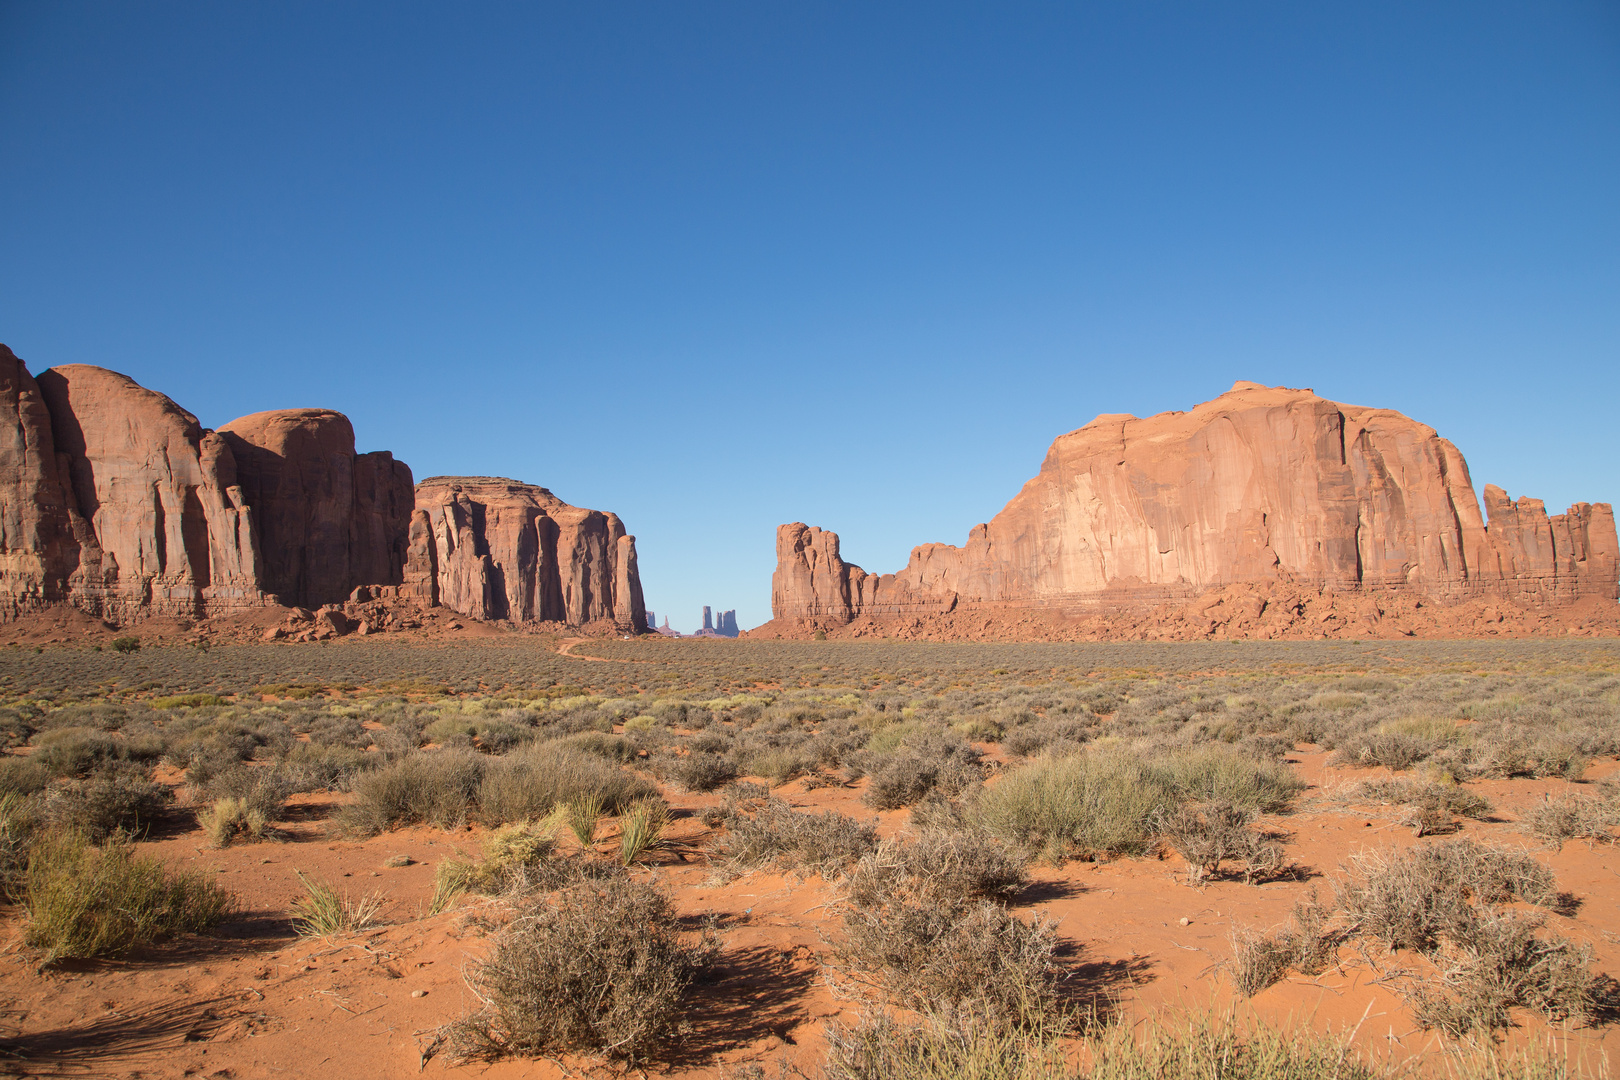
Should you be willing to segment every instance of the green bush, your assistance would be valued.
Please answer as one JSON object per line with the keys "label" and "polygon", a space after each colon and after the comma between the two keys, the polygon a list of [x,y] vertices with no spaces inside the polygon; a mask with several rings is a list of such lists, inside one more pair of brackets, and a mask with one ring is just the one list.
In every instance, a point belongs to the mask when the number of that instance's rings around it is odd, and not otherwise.
{"label": "green bush", "polygon": [[1118,748],[1036,760],[1008,773],[980,793],[969,814],[973,823],[1010,842],[1048,850],[1048,854],[1139,853],[1148,848],[1154,819],[1175,806],[1179,798],[1166,771],[1135,754]]}
{"label": "green bush", "polygon": [[99,849],[73,833],[54,831],[40,838],[32,851],[24,880],[24,904],[29,918],[25,937],[29,945],[45,950],[44,964],[63,959],[115,956],[139,946],[184,933],[202,933],[216,926],[233,908],[233,897],[199,871],[170,872],[156,859],[136,855],[129,842],[116,842]]}

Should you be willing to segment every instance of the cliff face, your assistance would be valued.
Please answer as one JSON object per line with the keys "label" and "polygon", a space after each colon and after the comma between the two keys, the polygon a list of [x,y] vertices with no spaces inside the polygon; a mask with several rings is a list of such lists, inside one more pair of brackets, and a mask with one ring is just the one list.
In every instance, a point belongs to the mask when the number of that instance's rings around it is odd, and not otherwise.
{"label": "cliff face", "polygon": [[1396,412],[1328,402],[1311,392],[1238,383],[1231,392],[1191,410],[1144,419],[1108,414],[1055,440],[1037,476],[989,523],[973,528],[964,547],[934,544],[917,547],[904,571],[878,576],[841,560],[837,535],[797,523],[779,527],[772,602],[774,617],[841,623],[859,616],[927,615],[967,608],[1047,608],[1070,612],[1139,608],[1239,583],[1273,583],[1339,590],[1393,590],[1442,600],[1489,596],[1544,606],[1617,595],[1617,543],[1612,511],[1607,504],[1580,504],[1550,519],[1537,499],[1509,500],[1499,488],[1486,487],[1487,527],[1460,452],[1431,429]]}
{"label": "cliff face", "polygon": [[122,375],[93,366],[69,365],[44,371],[37,382],[50,414],[58,477],[67,508],[68,536],[61,539],[76,553],[65,597],[92,613],[119,620],[150,614],[199,616],[208,608],[223,610],[260,603],[259,560],[251,514],[243,497],[229,446],[166,396],[143,388]]}
{"label": "cliff face", "polygon": [[417,484],[404,586],[406,591],[475,618],[523,623],[549,621],[578,625],[609,619],[628,629],[647,625],[633,541],[616,515],[571,506],[540,487],[501,478],[477,477],[434,477]]}
{"label": "cliff face", "polygon": [[629,629],[646,624],[633,540],[615,515],[568,506],[542,488],[495,480],[434,480],[424,485],[420,505],[409,468],[386,451],[356,454],[352,425],[341,413],[322,409],[283,410],[248,415],[211,432],[169,398],[99,366],[69,365],[47,370],[36,379],[9,349],[0,344],[0,622],[65,602],[119,623],[157,614],[197,618],[276,603],[312,608],[342,603],[363,586],[392,587],[388,596],[449,607],[476,618],[583,623],[607,619]]}
{"label": "cliff face", "polygon": [[228,423],[219,430],[235,456],[238,477],[248,504],[258,509],[264,565],[263,587],[287,603],[309,607],[342,602],[358,584],[394,584],[402,581],[409,525],[414,499],[410,468],[385,451],[356,455],[352,425],[343,414],[322,408],[261,412]]}

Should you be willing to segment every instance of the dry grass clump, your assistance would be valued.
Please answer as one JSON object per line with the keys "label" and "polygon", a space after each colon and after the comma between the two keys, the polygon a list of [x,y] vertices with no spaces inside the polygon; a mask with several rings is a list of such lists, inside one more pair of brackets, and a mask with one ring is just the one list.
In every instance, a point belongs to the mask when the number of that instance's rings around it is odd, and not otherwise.
{"label": "dry grass clump", "polygon": [[0,899],[16,899],[21,893],[24,872],[28,864],[31,849],[40,824],[40,811],[39,800],[11,791],[0,791]]}
{"label": "dry grass clump", "polygon": [[35,840],[22,881],[22,901],[28,915],[27,944],[46,950],[43,965],[62,959],[115,956],[144,945],[181,934],[206,932],[216,926],[234,907],[234,897],[198,871],[171,872],[157,859],[136,855],[130,842],[117,840],[97,849],[79,834],[51,830]]}
{"label": "dry grass clump", "polygon": [[1255,811],[1224,802],[1184,805],[1158,819],[1157,830],[1187,862],[1189,882],[1195,884],[1220,876],[1223,863],[1235,863],[1235,871],[1249,885],[1274,878],[1283,872],[1285,858],[1283,845],[1272,836],[1252,827],[1256,816]]}
{"label": "dry grass clump", "polygon": [[356,898],[340,892],[329,882],[309,880],[300,870],[297,874],[306,891],[306,896],[294,902],[292,908],[294,923],[300,936],[321,938],[362,931],[374,925],[386,901],[380,892]]}
{"label": "dry grass clump", "polygon": [[649,1058],[682,1030],[680,1003],[693,977],[712,959],[709,943],[685,941],[667,895],[648,884],[621,880],[608,889],[592,883],[576,884],[546,899],[540,899],[500,931],[487,958],[472,965],[467,983],[485,1004],[482,1010],[451,1025],[451,1052],[463,1059],[492,1059],[507,1055],[585,1052],[633,1062]]}
{"label": "dry grass clump", "polygon": [[830,878],[846,869],[877,846],[875,827],[829,810],[817,815],[796,811],[781,799],[767,798],[751,814],[739,806],[721,815],[726,831],[715,843],[714,850],[732,872],[741,873],[770,864]]}
{"label": "dry grass clump", "polygon": [[598,755],[550,742],[532,743],[510,754],[491,760],[477,794],[479,816],[489,825],[542,817],[556,806],[581,797],[597,797],[606,813],[618,813],[637,801],[658,795],[655,786]]}
{"label": "dry grass clump", "polygon": [[355,801],[339,813],[339,825],[352,831],[373,834],[402,825],[423,823],[452,828],[475,816],[490,826],[543,817],[557,805],[585,797],[597,798],[605,811],[615,812],[638,800],[656,795],[656,789],[648,782],[587,751],[552,741],[530,743],[504,756],[492,757],[467,749],[414,752],[354,778]]}
{"label": "dry grass clump", "polygon": [[1374,937],[1392,949],[1433,950],[1443,934],[1454,933],[1475,918],[1475,904],[1492,905],[1516,901],[1549,907],[1561,904],[1553,874],[1527,853],[1490,848],[1467,839],[1423,845],[1405,852],[1365,851],[1350,856],[1350,875],[1338,888],[1338,899],[1356,933]]}
{"label": "dry grass clump", "polygon": [[1069,851],[1082,855],[1097,853],[1137,854],[1148,849],[1154,819],[1171,808],[1177,800],[1167,776],[1137,755],[1115,749],[1078,753],[1058,758],[1041,758],[1011,772],[981,792],[970,812],[975,825],[1010,842],[1043,849],[1053,856]]}
{"label": "dry grass clump", "polygon": [[1550,872],[1528,855],[1486,848],[1465,839],[1421,847],[1398,855],[1370,852],[1351,857],[1351,876],[1338,893],[1352,932],[1374,937],[1393,949],[1411,949],[1425,955],[1439,968],[1438,984],[1420,985],[1410,994],[1420,1023],[1452,1033],[1507,1026],[1512,1007],[1531,1008],[1552,1020],[1587,1019],[1601,1006],[1611,1006],[1610,981],[1588,971],[1591,949],[1544,931],[1545,915],[1502,908],[1511,901],[1552,907],[1562,903]]}
{"label": "dry grass clump", "polygon": [[1539,913],[1505,910],[1488,910],[1454,929],[1431,957],[1440,968],[1439,991],[1420,985],[1411,994],[1415,1018],[1426,1028],[1437,1028],[1456,1036],[1477,1028],[1494,1029],[1508,1027],[1513,1006],[1530,1008],[1553,1022],[1588,1019],[1600,1004],[1610,1004],[1606,981],[1595,979],[1589,969],[1593,949],[1555,934],[1540,934],[1546,919]]}
{"label": "dry grass clump", "polygon": [[481,841],[482,857],[475,861],[448,859],[439,864],[435,876],[435,894],[430,913],[442,911],[456,896],[468,891],[486,894],[521,894],[536,890],[550,891],[578,879],[586,870],[583,861],[559,857],[556,852],[555,834],[563,815],[560,809],[541,821],[511,823],[489,831]]}
{"label": "dry grass clump", "polygon": [[1620,809],[1609,799],[1577,793],[1571,793],[1555,797],[1549,795],[1522,813],[1520,821],[1521,827],[1539,838],[1558,845],[1572,839],[1583,839],[1600,842],[1611,842],[1615,838],[1609,830],[1620,822]]}
{"label": "dry grass clump", "polygon": [[1346,935],[1341,931],[1328,929],[1331,912],[1320,902],[1313,889],[1312,895],[1295,902],[1291,927],[1270,935],[1239,931],[1233,934],[1233,954],[1230,971],[1234,986],[1246,997],[1251,997],[1279,981],[1291,970],[1308,975],[1317,975],[1332,962],[1337,948]]}

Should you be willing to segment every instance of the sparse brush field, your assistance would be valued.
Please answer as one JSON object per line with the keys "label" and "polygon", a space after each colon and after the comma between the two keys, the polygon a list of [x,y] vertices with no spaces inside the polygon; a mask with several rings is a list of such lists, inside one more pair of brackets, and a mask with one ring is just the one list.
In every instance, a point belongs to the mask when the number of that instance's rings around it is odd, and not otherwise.
{"label": "sparse brush field", "polygon": [[599,1071],[723,1077],[936,1078],[1367,1078],[1389,1076],[1605,1077],[1620,1034],[1620,643],[1584,641],[1034,645],[612,641],[576,645],[517,636],[432,647],[366,639],[306,645],[0,649],[0,883],[10,946],[0,953],[0,1069],[21,1075],[562,1077]]}

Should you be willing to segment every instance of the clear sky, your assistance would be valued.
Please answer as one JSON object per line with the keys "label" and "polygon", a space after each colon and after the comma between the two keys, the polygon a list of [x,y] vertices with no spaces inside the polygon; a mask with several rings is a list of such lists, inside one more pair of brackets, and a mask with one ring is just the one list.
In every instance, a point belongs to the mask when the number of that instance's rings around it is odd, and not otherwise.
{"label": "clear sky", "polygon": [[351,415],[362,449],[392,449],[417,474],[500,474],[546,485],[570,503],[617,511],[637,536],[648,606],[690,631],[703,604],[736,609],[745,628],[768,619],[774,526],[799,519],[840,532],[846,557],[878,572],[898,569],[917,542],[960,542],[1032,477],[1051,439],[1099,414],[1190,408],[1244,378],[1406,411],[1459,444],[1475,478],[1549,502],[1620,501],[1620,6],[1608,0],[1349,3],[739,4],[97,3],[0,1],[0,338],[31,364],[100,363],[172,396],[210,427],[258,410],[320,404]]}

